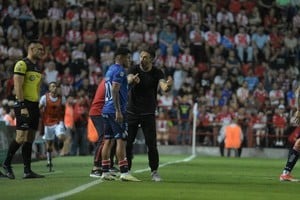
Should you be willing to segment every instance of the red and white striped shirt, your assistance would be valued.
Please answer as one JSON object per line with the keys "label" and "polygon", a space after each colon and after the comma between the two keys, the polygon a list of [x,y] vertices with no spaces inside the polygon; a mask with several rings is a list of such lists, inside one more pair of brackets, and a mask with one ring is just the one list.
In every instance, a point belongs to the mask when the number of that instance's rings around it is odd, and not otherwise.
{"label": "red and white striped shirt", "polygon": [[74,30],[72,29],[68,31],[66,35],[66,41],[69,42],[76,42],[74,43],[81,41],[82,39],[82,35],[80,31]]}
{"label": "red and white striped shirt", "polygon": [[190,68],[194,66],[195,65],[195,61],[193,57],[193,56],[185,54],[181,54],[179,57],[179,62],[184,66],[190,67]]}
{"label": "red and white striped shirt", "polygon": [[207,42],[209,46],[215,46],[220,43],[221,39],[221,37],[220,33],[216,32],[208,31],[204,34],[204,38],[206,42]]}
{"label": "red and white striped shirt", "polygon": [[235,35],[234,39],[236,46],[247,47],[250,43],[250,36],[247,34],[245,34],[239,33]]}
{"label": "red and white striped shirt", "polygon": [[156,33],[152,33],[148,31],[147,30],[144,34],[144,41],[149,44],[153,44],[157,43],[158,39],[158,37]]}

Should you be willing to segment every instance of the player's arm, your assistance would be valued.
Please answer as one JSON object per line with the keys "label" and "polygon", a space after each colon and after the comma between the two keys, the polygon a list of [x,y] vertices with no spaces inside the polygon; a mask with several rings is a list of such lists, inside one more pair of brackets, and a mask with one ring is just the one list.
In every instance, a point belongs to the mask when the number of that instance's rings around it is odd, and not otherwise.
{"label": "player's arm", "polygon": [[164,92],[166,92],[170,91],[171,87],[172,89],[173,80],[171,76],[169,76],[167,80],[163,79],[160,79],[159,81],[159,85],[160,89]]}
{"label": "player's arm", "polygon": [[296,106],[297,110],[295,114],[295,124],[296,122],[299,126],[300,122],[300,86],[296,89],[295,94],[295,98]]}
{"label": "player's arm", "polygon": [[123,120],[123,116],[121,112],[120,99],[119,90],[120,92],[120,86],[122,85],[118,84],[120,83],[114,82],[112,84],[112,90],[111,88],[112,94],[112,98],[114,105],[114,106],[116,113],[116,121],[118,122],[122,122]]}

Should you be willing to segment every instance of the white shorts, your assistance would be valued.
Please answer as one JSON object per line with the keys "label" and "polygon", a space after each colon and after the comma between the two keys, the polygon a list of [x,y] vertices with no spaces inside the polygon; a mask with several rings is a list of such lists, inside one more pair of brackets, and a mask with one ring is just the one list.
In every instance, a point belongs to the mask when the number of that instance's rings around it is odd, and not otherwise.
{"label": "white shorts", "polygon": [[56,124],[51,126],[45,126],[44,129],[44,134],[43,139],[46,140],[54,140],[56,135],[58,138],[61,135],[65,135],[65,131],[66,131],[64,124],[65,123],[58,123],[60,124]]}

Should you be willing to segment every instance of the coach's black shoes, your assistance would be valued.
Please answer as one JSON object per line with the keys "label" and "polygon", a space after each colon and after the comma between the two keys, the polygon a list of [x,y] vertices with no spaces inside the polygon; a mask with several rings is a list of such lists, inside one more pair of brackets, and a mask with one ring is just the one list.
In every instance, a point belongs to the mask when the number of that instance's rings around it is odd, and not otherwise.
{"label": "coach's black shoes", "polygon": [[43,178],[46,176],[38,174],[32,171],[28,172],[30,173],[24,173],[23,179],[32,179],[39,178]]}
{"label": "coach's black shoes", "polygon": [[7,178],[11,179],[15,179],[15,176],[11,166],[9,166],[3,165],[4,174]]}

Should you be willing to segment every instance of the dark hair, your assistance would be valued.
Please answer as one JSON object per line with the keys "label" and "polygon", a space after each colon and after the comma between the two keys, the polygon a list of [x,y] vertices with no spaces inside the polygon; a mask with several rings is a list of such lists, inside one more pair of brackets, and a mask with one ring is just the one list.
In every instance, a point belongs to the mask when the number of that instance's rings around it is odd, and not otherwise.
{"label": "dark hair", "polygon": [[122,47],[118,48],[115,52],[115,56],[122,55],[123,56],[127,56],[130,52],[128,48],[126,47]]}
{"label": "dark hair", "polygon": [[43,47],[44,45],[41,41],[37,40],[31,40],[28,42],[28,46],[30,46],[32,44],[41,44]]}
{"label": "dark hair", "polygon": [[145,48],[144,48],[140,51],[143,51],[149,53],[152,58],[154,59],[156,56],[156,52],[154,48],[152,47],[147,47]]}

